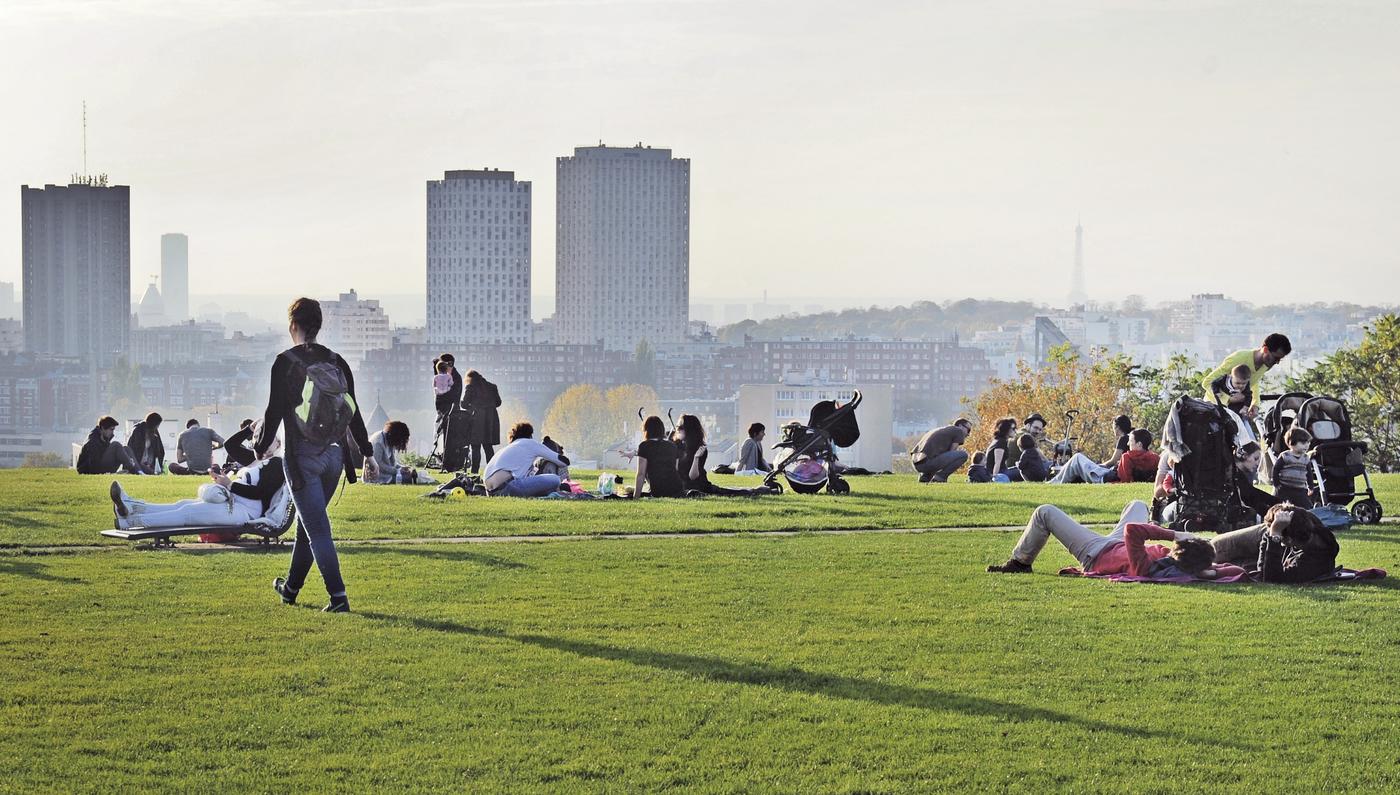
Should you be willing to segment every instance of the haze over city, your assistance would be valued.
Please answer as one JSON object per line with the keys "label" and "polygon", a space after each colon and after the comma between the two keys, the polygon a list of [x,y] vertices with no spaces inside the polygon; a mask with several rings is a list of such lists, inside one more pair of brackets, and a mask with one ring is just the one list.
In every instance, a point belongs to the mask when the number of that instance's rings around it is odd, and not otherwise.
{"label": "haze over city", "polygon": [[[496,167],[533,183],[534,294],[553,292],[555,158],[595,143],[663,146],[691,162],[691,295],[819,302],[830,306],[978,296],[1061,303],[1068,292],[1076,222],[1083,219],[1089,297],[1110,300],[1132,293],[1164,299],[1217,290],[1257,302],[1400,302],[1396,140],[1400,7],[1385,2],[1289,6],[1075,2],[1044,7],[1019,5],[654,2],[211,3],[12,2],[0,6],[0,67],[6,74],[7,123],[0,132],[0,217],[16,218],[19,184],[63,183],[82,168],[81,106],[88,105],[88,170],[131,188],[132,287],[159,271],[159,234],[177,230],[190,235],[191,293],[415,293],[424,281],[424,183],[450,169]],[[0,280],[20,281],[19,226],[0,224]]]}

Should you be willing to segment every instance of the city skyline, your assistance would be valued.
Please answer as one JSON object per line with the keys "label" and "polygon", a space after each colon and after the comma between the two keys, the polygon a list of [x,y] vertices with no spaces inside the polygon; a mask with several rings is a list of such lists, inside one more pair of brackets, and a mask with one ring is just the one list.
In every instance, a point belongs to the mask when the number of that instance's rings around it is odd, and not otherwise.
{"label": "city skyline", "polygon": [[[217,294],[223,281],[285,284],[288,294],[333,281],[376,294],[425,275],[421,179],[449,168],[500,166],[553,195],[553,159],[581,143],[655,141],[687,154],[693,166],[692,294],[716,294],[732,283],[778,295],[801,273],[803,293],[862,302],[893,293],[931,300],[971,297],[1039,299],[1068,293],[1076,215],[1094,235],[1086,273],[1089,298],[1181,298],[1216,287],[1222,273],[1239,273],[1257,302],[1291,301],[1305,279],[1318,300],[1400,301],[1394,235],[1397,111],[1371,98],[1392,95],[1400,76],[1388,65],[1400,9],[1375,2],[1332,9],[1138,5],[1098,3],[952,8],[893,3],[854,16],[831,4],[806,5],[801,26],[781,6],[750,8],[727,3],[415,3],[336,10],[327,4],[10,3],[0,10],[0,68],[18,74],[55,40],[69,41],[72,55],[12,86],[10,124],[0,134],[0,216],[18,212],[17,185],[55,183],[81,167],[81,102],[88,100],[90,167],[132,188],[133,273],[159,270],[159,233],[179,228],[200,242],[189,291]],[[532,241],[535,282],[554,282],[553,202],[540,201]],[[19,282],[19,230],[0,225],[0,280]],[[1307,278],[1340,267],[1371,275],[1366,286]],[[480,30],[468,48],[456,42],[456,29]]]}

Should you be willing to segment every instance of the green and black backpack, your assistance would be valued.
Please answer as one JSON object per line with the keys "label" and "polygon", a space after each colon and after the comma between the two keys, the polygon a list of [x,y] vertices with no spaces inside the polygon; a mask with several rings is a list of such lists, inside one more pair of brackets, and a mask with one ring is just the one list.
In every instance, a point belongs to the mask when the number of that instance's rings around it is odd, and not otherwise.
{"label": "green and black backpack", "polygon": [[289,404],[293,406],[292,417],[301,436],[314,446],[325,447],[344,440],[357,409],[345,375],[333,357],[325,360],[314,359],[295,347],[287,352],[294,366],[289,383],[292,393]]}

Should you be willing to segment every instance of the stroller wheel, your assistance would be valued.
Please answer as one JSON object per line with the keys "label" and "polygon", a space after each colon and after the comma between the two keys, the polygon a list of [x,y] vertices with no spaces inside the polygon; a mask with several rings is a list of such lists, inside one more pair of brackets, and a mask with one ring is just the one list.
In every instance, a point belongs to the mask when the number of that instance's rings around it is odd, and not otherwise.
{"label": "stroller wheel", "polygon": [[766,485],[772,494],[777,495],[783,494],[784,490],[783,486],[776,480]]}
{"label": "stroller wheel", "polygon": [[849,482],[833,477],[829,481],[827,488],[828,492],[832,494],[849,494],[850,490]]}
{"label": "stroller wheel", "polygon": [[1367,499],[1357,503],[1351,509],[1351,515],[1358,524],[1378,524],[1381,520],[1383,513],[1382,505],[1374,499]]}

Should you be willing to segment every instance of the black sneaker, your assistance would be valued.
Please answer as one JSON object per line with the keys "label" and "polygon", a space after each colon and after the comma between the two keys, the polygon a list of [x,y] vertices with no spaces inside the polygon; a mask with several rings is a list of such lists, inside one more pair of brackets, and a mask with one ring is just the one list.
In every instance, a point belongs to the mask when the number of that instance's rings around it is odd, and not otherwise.
{"label": "black sneaker", "polygon": [[321,611],[327,613],[351,613],[347,597],[341,597],[339,598],[332,598],[331,602]]}
{"label": "black sneaker", "polygon": [[987,572],[998,573],[1032,573],[1032,566],[1011,558],[1006,563],[999,565],[992,565],[987,567]]}
{"label": "black sneaker", "polygon": [[109,495],[114,505],[114,509],[118,516],[125,518],[130,514],[125,503],[125,494],[119,482],[114,479],[109,488]]}
{"label": "black sneaker", "polygon": [[295,604],[299,591],[289,589],[284,578],[279,577],[274,579],[273,586],[274,590],[279,596],[284,604],[289,605]]}

